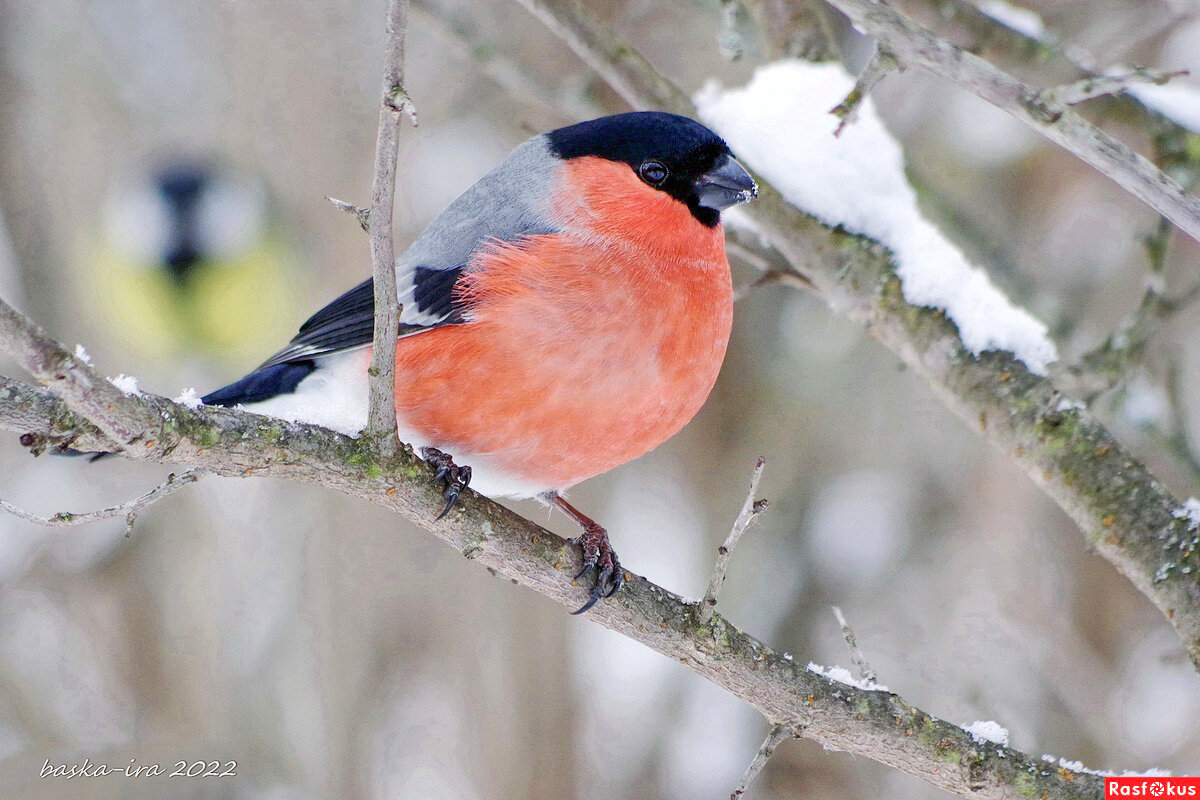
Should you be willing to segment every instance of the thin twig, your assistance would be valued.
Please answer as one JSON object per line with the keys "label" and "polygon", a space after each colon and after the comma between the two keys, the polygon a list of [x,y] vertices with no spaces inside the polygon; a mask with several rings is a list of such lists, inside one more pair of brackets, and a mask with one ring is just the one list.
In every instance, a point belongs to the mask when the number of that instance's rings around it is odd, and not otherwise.
{"label": "thin twig", "polygon": [[375,312],[372,359],[369,368],[369,404],[367,434],[388,454],[398,447],[394,391],[396,341],[400,318],[393,236],[393,212],[398,153],[398,141],[401,118],[406,115],[416,124],[415,109],[404,88],[404,43],[409,0],[390,0],[387,14],[386,33],[387,44],[378,128],[372,198],[368,216],[373,270]]}
{"label": "thin twig", "polygon": [[699,605],[698,616],[702,623],[706,623],[712,618],[726,574],[732,553],[741,537],[751,523],[768,508],[769,500],[756,498],[763,471],[765,467],[765,458],[759,456],[753,469],[748,492],[741,509],[725,541],[719,548],[713,571],[705,594]]}
{"label": "thin twig", "polygon": [[842,635],[850,651],[852,663],[859,673],[858,677],[868,684],[877,684],[877,674],[870,666],[858,644],[854,633],[839,606],[834,605],[832,610],[840,627]]}
{"label": "thin twig", "polygon": [[902,65],[892,54],[883,47],[877,46],[849,94],[829,112],[840,121],[834,132],[835,137],[839,137],[845,128],[856,120],[859,108],[870,92],[882,79],[892,72],[902,70]]}
{"label": "thin twig", "polygon": [[794,736],[785,725],[776,725],[770,731],[745,771],[737,786],[730,795],[730,800],[740,800],[747,792],[749,787],[761,772],[782,742]]}
{"label": "thin twig", "polygon": [[1038,132],[1071,152],[1157,211],[1194,239],[1200,242],[1200,197],[1190,194],[1148,160],[1115,138],[1101,131],[1064,105],[1047,103],[1038,91],[991,64],[958,48],[876,0],[827,0],[904,63],[916,64],[948,79],[1021,120]]}
{"label": "thin twig", "polygon": [[1074,82],[1060,86],[1041,90],[1038,97],[1048,105],[1073,106],[1098,97],[1124,93],[1132,86],[1142,84],[1163,85],[1173,78],[1188,75],[1188,70],[1162,72],[1140,68],[1131,68],[1130,70],[1091,77],[1086,77]]}
{"label": "thin twig", "polygon": [[370,233],[370,213],[369,209],[329,196],[324,198],[336,208],[354,217],[364,232]]}
{"label": "thin twig", "polygon": [[500,44],[491,37],[493,33],[479,25],[468,14],[460,14],[441,0],[412,0],[412,7],[428,16],[459,49],[463,55],[474,60],[479,72],[505,91],[518,102],[547,110],[557,115],[564,114],[578,120],[590,119],[605,113],[604,109],[580,87],[576,87],[556,76],[555,80],[548,80],[518,58],[508,55]]}
{"label": "thin twig", "polygon": [[1200,298],[1200,282],[1176,297],[1166,296],[1165,264],[1167,248],[1174,229],[1165,218],[1161,218],[1156,231],[1143,239],[1149,260],[1143,296],[1137,308],[1121,325],[1098,346],[1080,356],[1076,363],[1058,370],[1056,377],[1063,386],[1090,406],[1098,397],[1120,384],[1128,374],[1131,367],[1142,360],[1149,344],[1166,322]]}
{"label": "thin twig", "polygon": [[208,472],[202,468],[194,468],[177,474],[171,473],[166,480],[145,494],[119,505],[88,512],[59,512],[49,516],[41,516],[24,510],[0,498],[0,508],[25,521],[48,527],[65,527],[85,524],[122,516],[126,517],[126,537],[130,534],[135,516],[138,512],[189,484],[198,480]]}

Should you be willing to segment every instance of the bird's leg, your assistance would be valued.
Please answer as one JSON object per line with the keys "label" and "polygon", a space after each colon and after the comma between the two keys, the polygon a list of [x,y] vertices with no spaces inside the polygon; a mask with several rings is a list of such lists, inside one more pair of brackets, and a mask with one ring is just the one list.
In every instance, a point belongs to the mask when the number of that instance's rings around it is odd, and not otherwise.
{"label": "bird's leg", "polygon": [[443,495],[447,502],[445,506],[435,521],[444,518],[452,508],[464,489],[469,485],[472,474],[471,466],[458,466],[453,460],[452,456],[434,447],[422,447],[420,451],[422,458],[437,469],[435,480],[446,480],[446,486]]}
{"label": "bird's leg", "polygon": [[575,576],[576,580],[590,570],[595,570],[596,577],[587,602],[573,614],[583,614],[593,607],[600,599],[610,597],[620,589],[624,580],[622,568],[616,554],[611,548],[606,530],[574,507],[556,492],[552,491],[544,495],[545,499],[566,514],[582,528],[582,535],[570,541],[582,548],[582,570]]}

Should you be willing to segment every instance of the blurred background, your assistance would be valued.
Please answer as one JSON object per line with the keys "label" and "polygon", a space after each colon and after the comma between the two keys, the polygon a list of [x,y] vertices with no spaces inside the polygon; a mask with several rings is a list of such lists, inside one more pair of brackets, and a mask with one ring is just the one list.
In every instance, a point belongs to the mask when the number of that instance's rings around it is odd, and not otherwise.
{"label": "blurred background", "polygon": [[[123,521],[50,531],[0,515],[0,795],[6,798],[726,798],[769,727],[757,713],[673,663],[502,580],[384,512],[343,496],[273,481],[208,478],[145,511],[126,540]],[[762,493],[773,502],[735,556],[720,610],[737,625],[808,662],[849,663],[829,604],[843,607],[882,682],[931,713],[959,723],[992,718],[1011,730],[1014,747],[1112,769],[1200,770],[1200,682],[1167,624],[1009,460],[969,431],[862,329],[833,317],[817,298],[770,286],[739,302],[729,356],[712,399],[687,430],[649,456],[577,488],[572,500],[607,526],[624,563],[674,591],[696,598],[741,502],[755,456],[769,459]],[[4,0],[0,5],[0,204],[21,272],[0,275],[0,290],[64,342],[84,344],[103,375],[136,375],[142,388],[171,397],[190,386],[203,392],[242,375],[283,343],[308,314],[370,273],[366,235],[322,196],[366,203],[370,194],[385,1]],[[912,69],[887,79],[873,96],[887,124],[903,142],[927,213],[1010,293],[1049,324],[1067,361],[1095,347],[1137,307],[1150,264],[1141,240],[1158,229],[1153,214],[1102,177],[985,104]],[[414,0],[408,32],[407,82],[422,124],[402,134],[397,214],[399,244],[408,243],[443,206],[531,134],[623,106],[555,37],[513,3]],[[1190,307],[1171,317],[1128,380],[1096,402],[1101,416],[1182,497],[1200,492],[1187,437],[1200,434],[1200,313]],[[1128,62],[1200,72],[1200,6],[1187,0],[1030,0],[1059,39],[1107,64]],[[721,56],[722,11],[716,2],[608,0],[591,5],[682,87],[744,83],[767,50],[751,42],[737,63]],[[126,500],[161,481],[167,470],[151,465],[32,457],[7,435],[0,443],[0,496],[36,512],[81,511]],[[802,741],[785,743],[751,792],[754,798],[936,798],[939,791],[894,771]],[[42,765],[83,762],[237,761],[236,778],[38,778]],[[1196,282],[1200,248],[1174,238],[1163,268],[1168,294],[1182,294]],[[1140,129],[1114,117],[1104,125],[1149,153]],[[846,38],[851,65],[861,64],[865,48]],[[520,503],[516,508],[545,524],[546,512]],[[569,536],[571,526],[556,515],[547,524]]]}

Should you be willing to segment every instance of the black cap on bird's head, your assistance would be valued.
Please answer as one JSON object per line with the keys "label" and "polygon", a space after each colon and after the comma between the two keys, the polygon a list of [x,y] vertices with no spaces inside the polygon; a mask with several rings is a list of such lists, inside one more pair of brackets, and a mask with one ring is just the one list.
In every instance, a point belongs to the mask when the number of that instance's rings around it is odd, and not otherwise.
{"label": "black cap on bird's head", "polygon": [[718,223],[721,210],[757,197],[757,187],[750,175],[733,157],[724,140],[702,124],[683,116],[661,112],[631,112],[601,118],[558,129],[545,134],[555,155],[564,159],[593,156],[628,164],[645,183],[685,203],[699,221],[710,228]]}

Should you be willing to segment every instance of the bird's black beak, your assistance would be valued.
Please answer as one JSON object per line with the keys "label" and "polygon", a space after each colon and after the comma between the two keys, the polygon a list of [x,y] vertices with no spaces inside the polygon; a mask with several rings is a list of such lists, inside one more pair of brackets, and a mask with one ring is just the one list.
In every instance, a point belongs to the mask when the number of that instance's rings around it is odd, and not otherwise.
{"label": "bird's black beak", "polygon": [[735,205],[746,202],[757,196],[757,186],[747,171],[730,155],[724,153],[711,169],[697,179],[694,185],[700,206],[720,211]]}

